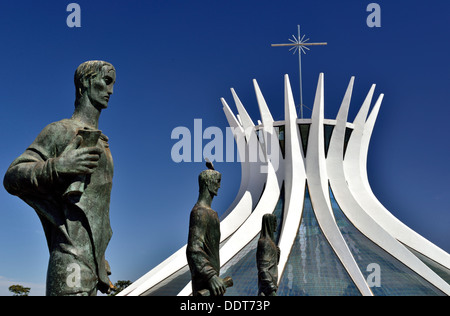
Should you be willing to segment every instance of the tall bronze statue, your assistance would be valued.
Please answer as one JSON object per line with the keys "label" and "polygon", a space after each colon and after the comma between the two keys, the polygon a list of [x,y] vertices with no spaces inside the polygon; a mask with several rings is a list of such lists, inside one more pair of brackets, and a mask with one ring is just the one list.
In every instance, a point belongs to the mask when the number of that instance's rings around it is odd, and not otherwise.
{"label": "tall bronze statue", "polygon": [[219,246],[221,234],[220,233],[220,223],[218,215],[211,207],[212,200],[217,194],[220,187],[221,174],[215,170],[211,163],[207,161],[208,170],[201,172],[199,176],[199,197],[197,202],[193,208],[190,215],[189,234],[186,254],[191,273],[193,296],[201,296],[205,289],[212,296],[222,296],[225,292],[228,285],[219,277],[220,269]]}
{"label": "tall bronze statue", "polygon": [[280,257],[280,250],[275,243],[274,238],[274,234],[277,228],[277,219],[275,215],[271,214],[264,214],[262,221],[262,227],[260,237],[258,241],[257,252],[258,283],[258,296],[275,296],[278,288],[278,265]]}
{"label": "tall bronze statue", "polygon": [[4,178],[4,186],[9,193],[19,197],[35,209],[42,223],[47,240],[50,256],[47,274],[46,294],[51,296],[58,295],[96,295],[98,290],[107,294],[111,287],[109,265],[105,258],[105,251],[112,235],[110,224],[109,208],[113,174],[113,162],[108,142],[108,137],[98,130],[99,117],[102,111],[107,108],[116,78],[115,68],[109,63],[102,61],[89,61],[80,65],[75,72],[75,83],[76,91],[75,110],[71,118],[52,123],[45,127],[28,149],[11,164]]}

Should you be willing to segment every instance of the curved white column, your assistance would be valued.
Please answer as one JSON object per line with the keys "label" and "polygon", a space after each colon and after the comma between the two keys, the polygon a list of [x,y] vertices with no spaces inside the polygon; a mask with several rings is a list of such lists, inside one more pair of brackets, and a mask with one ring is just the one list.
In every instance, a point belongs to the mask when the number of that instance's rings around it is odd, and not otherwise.
{"label": "curved white column", "polygon": [[248,162],[245,158],[246,146],[246,141],[245,132],[243,126],[239,122],[224,99],[220,98],[223,105],[223,110],[224,112],[230,127],[233,129],[233,133],[237,146],[238,153],[241,163],[241,182],[239,190],[234,201],[230,205],[228,209],[224,214],[230,214],[232,210],[236,208],[239,203],[245,203],[246,206],[243,208],[252,209],[251,205],[251,195],[247,194],[249,182],[250,175],[250,171]]}
{"label": "curved white column", "polygon": [[366,213],[370,216],[390,234],[399,241],[421,253],[445,267],[450,269],[450,255],[414,231],[399,220],[380,203],[373,193],[368,182],[366,164],[369,144],[373,129],[380,106],[375,106],[369,118],[365,121],[367,114],[360,117],[359,122],[355,122],[355,128],[350,139],[344,163],[345,172],[351,192]]}
{"label": "curved white column", "polygon": [[[253,82],[256,95],[261,117],[262,125],[262,132],[264,140],[264,150],[266,161],[270,161],[278,177],[280,182],[281,182],[284,175],[283,173],[284,161],[279,142],[279,137],[278,133],[274,130],[274,120],[269,109],[256,80],[254,78]],[[264,165],[260,172],[266,173]]]}
{"label": "curved white column", "polygon": [[[348,88],[336,120],[336,124],[331,138],[327,160],[327,167],[330,183],[334,196],[342,211],[353,225],[362,233],[373,242],[411,269],[416,272],[445,293],[449,295],[450,286],[431,270],[427,266],[387,232],[365,212],[355,199],[349,188],[345,177],[343,160],[344,144],[347,117],[351,96],[354,78],[352,78]],[[378,100],[373,111],[378,111],[382,100],[382,95]]]}
{"label": "curved white column", "polygon": [[234,90],[232,90],[233,96],[241,118],[242,126],[238,121],[231,111],[225,100],[221,99],[224,106],[224,110],[227,116],[231,128],[235,128],[235,137],[238,147],[242,169],[242,173],[241,186],[238,195],[233,203],[232,207],[227,210],[227,215],[221,222],[221,243],[230,237],[251,214],[260,198],[268,175],[260,172],[263,165],[261,159],[250,160],[255,150],[260,154],[255,156],[263,157],[262,149],[257,137],[254,124],[245,109]]}
{"label": "curved white column", "polygon": [[[297,124],[297,114],[288,75],[285,75],[285,171],[284,175],[285,197],[285,202],[283,224],[280,234],[279,246],[280,250],[280,259],[278,267],[280,276],[282,275],[284,268],[289,257],[290,251],[294,243],[302,216],[306,178],[306,173],[301,149],[300,147],[301,141]],[[281,278],[277,281],[280,282]]]}
{"label": "curved white column", "polygon": [[324,235],[361,293],[365,296],[374,296],[366,282],[345,241],[340,232],[333,215],[328,191],[328,177],[326,167],[324,143],[324,129],[323,125],[324,101],[323,74],[320,74],[312,116],[311,123],[306,161],[306,173],[308,181],[308,186],[312,204],[318,222]]}
{"label": "curved white column", "polygon": [[233,88],[231,90],[233,97],[244,131],[246,143],[245,144],[245,148],[239,147],[240,159],[245,162],[245,166],[249,175],[248,184],[248,191],[251,195],[252,199],[252,206],[250,212],[255,208],[263,190],[267,175],[261,172],[262,167],[265,162],[264,146],[261,143],[257,135],[255,125],[249,115]]}

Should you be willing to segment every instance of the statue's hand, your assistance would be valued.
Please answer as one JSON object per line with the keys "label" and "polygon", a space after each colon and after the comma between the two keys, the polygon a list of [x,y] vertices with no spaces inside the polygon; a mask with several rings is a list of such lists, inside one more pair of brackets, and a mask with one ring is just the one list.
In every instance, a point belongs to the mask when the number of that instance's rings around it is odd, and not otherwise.
{"label": "statue's hand", "polygon": [[210,293],[214,296],[219,296],[223,295],[226,291],[226,286],[224,282],[221,278],[217,276],[213,276],[209,281]]}
{"label": "statue's hand", "polygon": [[55,168],[58,173],[65,174],[92,174],[98,166],[98,163],[102,150],[96,147],[77,148],[81,145],[82,137],[78,135],[66,148],[63,152],[59,157],[55,158]]}

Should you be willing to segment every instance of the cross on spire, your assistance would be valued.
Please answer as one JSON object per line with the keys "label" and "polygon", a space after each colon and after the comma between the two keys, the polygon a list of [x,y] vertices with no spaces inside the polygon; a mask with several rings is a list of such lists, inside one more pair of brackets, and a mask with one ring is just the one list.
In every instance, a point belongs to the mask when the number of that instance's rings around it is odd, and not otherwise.
{"label": "cross on spire", "polygon": [[318,43],[309,43],[309,38],[305,39],[305,35],[301,36],[300,25],[298,25],[298,35],[297,39],[294,35],[292,35],[293,39],[288,40],[292,43],[280,44],[272,44],[271,47],[287,47],[292,46],[288,51],[294,50],[294,54],[298,53],[299,57],[299,67],[300,89],[300,118],[304,119],[303,118],[303,108],[305,105],[303,104],[302,81],[301,55],[301,53],[306,54],[306,50],[311,50],[306,46],[323,46],[328,44],[326,42]]}

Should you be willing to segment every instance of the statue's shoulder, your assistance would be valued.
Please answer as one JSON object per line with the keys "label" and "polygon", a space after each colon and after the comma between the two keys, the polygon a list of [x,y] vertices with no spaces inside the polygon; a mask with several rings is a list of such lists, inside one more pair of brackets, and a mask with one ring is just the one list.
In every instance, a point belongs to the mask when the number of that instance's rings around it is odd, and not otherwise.
{"label": "statue's shoulder", "polygon": [[62,120],[50,123],[42,130],[41,134],[43,134],[50,135],[55,133],[59,135],[64,134],[71,132],[73,133],[77,128],[79,128],[74,120],[70,119],[62,119]]}
{"label": "statue's shoulder", "polygon": [[214,216],[217,214],[214,210],[209,207],[201,205],[196,204],[193,208],[191,212],[192,217],[193,216],[202,217],[209,217]]}
{"label": "statue's shoulder", "polygon": [[211,208],[206,206],[203,206],[195,205],[191,212],[191,221],[194,223],[208,223],[208,225],[220,225],[220,221],[218,215],[218,213]]}
{"label": "statue's shoulder", "polygon": [[69,119],[64,119],[49,124],[45,127],[43,129],[36,138],[30,148],[33,148],[48,155],[52,156],[58,152],[62,151],[67,144],[74,138],[79,128],[76,123]]}
{"label": "statue's shoulder", "polygon": [[191,211],[191,215],[192,214],[194,215],[199,214],[199,215],[206,212],[208,208],[197,204],[195,204]]}

